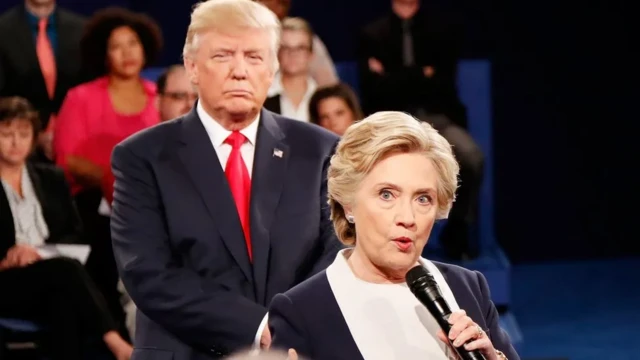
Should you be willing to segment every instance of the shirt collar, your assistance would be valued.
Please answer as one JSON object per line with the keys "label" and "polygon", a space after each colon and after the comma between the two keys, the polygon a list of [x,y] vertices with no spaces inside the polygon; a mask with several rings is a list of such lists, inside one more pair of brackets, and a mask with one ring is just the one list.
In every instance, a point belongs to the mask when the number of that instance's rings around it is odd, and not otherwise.
{"label": "shirt collar", "polygon": [[[223,144],[226,139],[232,132],[226,129],[205,111],[199,99],[196,106],[196,111],[205,129],[215,148],[217,148]],[[257,137],[258,126],[260,118],[260,114],[259,113],[255,120],[251,124],[240,131],[242,133],[254,147],[255,145]]]}
{"label": "shirt collar", "polygon": [[[30,25],[31,26],[37,29],[40,18],[37,17],[28,10],[25,5],[25,12],[27,16],[28,21]],[[47,24],[47,28],[55,27],[56,23],[56,10],[54,7],[54,11],[49,15]]]}
{"label": "shirt collar", "polygon": [[[282,77],[280,72],[277,72],[275,76],[272,84],[268,92],[267,96],[270,97],[283,94],[284,88],[282,82]],[[314,93],[317,88],[317,83],[310,75],[307,79],[307,89],[305,97],[310,96]]]}

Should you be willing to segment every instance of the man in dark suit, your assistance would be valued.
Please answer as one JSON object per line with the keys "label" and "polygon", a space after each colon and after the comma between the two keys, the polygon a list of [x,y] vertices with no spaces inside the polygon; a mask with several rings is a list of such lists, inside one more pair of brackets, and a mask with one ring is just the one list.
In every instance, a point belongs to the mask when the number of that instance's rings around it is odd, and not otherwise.
{"label": "man in dark suit", "polygon": [[84,27],[85,19],[77,14],[56,7],[55,0],[25,0],[23,4],[14,7],[0,16],[0,56],[0,96],[21,96],[30,101],[41,114],[43,130],[38,139],[40,153],[51,160],[51,126],[50,119],[57,113],[68,90],[83,80],[79,43]]}
{"label": "man in dark suit", "polygon": [[326,190],[326,171],[338,137],[318,127],[282,117],[262,109],[268,89],[277,69],[278,19],[262,5],[250,0],[219,1],[211,0],[199,4],[194,10],[184,49],[185,66],[193,83],[198,87],[199,101],[189,114],[138,133],[117,146],[112,154],[112,168],[116,179],[111,223],[113,244],[118,267],[126,289],[138,308],[134,359],[156,359],[193,360],[219,357],[259,342],[266,347],[271,341],[266,321],[267,305],[276,294],[283,292],[325,268],[341,248],[329,219]]}
{"label": "man in dark suit", "polygon": [[420,120],[429,122],[452,144],[461,168],[461,184],[457,194],[457,198],[440,238],[446,255],[452,259],[475,257],[478,253],[473,240],[476,235],[473,225],[477,216],[477,201],[482,181],[484,160],[482,151],[466,130],[467,123],[466,110],[458,97],[456,83],[460,41],[460,32],[452,17],[435,9],[421,9],[420,0],[391,0],[392,13],[364,27],[359,40],[358,61],[362,105],[365,115],[384,110],[407,111]]}

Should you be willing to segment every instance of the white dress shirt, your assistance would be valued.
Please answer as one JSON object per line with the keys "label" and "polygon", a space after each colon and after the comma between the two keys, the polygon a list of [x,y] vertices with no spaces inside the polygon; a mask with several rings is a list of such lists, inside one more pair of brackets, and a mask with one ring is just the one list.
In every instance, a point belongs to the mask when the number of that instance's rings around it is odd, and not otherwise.
{"label": "white dress shirt", "polygon": [[314,79],[308,76],[307,83],[307,89],[301,101],[297,107],[292,102],[286,95],[282,81],[281,73],[279,71],[275,77],[271,87],[268,92],[268,96],[271,97],[276,95],[280,95],[280,114],[286,117],[306,122],[310,122],[309,115],[309,102],[312,96],[315,92],[317,88],[317,84]]}
{"label": "white dress shirt", "polygon": [[[202,106],[200,101],[198,101],[196,109],[198,115],[216,152],[223,170],[226,168],[226,164],[230,155],[232,148],[230,144],[225,143],[225,139],[233,132],[226,129],[208,114],[206,112]],[[249,126],[239,131],[248,139],[241,147],[241,155],[247,168],[250,178],[252,173],[254,158],[254,154],[259,121],[259,115]]]}
{"label": "white dress shirt", "polygon": [[[197,113],[206,131],[215,150],[223,170],[226,168],[226,164],[230,155],[232,148],[230,144],[225,143],[225,139],[233,132],[226,129],[221,125],[206,112],[202,106],[199,100],[196,107]],[[249,176],[252,177],[252,171],[253,167],[255,146],[257,137],[258,125],[260,120],[259,116],[248,126],[240,131],[248,140],[241,147],[240,151],[248,171]],[[263,319],[258,329],[253,345],[259,347],[262,333],[267,323],[268,313]]]}
{"label": "white dress shirt", "polygon": [[[341,251],[326,271],[328,280],[342,314],[353,338],[364,359],[371,360],[397,360],[420,359],[447,360],[458,358],[444,342],[440,341],[436,334],[441,330],[436,320],[411,292],[406,284],[378,284],[365,282],[356,277],[348,264],[347,258],[352,250],[346,249]],[[422,257],[420,261],[434,277],[444,297],[452,310],[457,310],[458,306],[454,296],[444,278],[435,265]]]}
{"label": "white dress shirt", "polygon": [[22,244],[37,247],[44,245],[46,240],[49,236],[49,230],[42,213],[41,205],[36,194],[26,166],[24,166],[22,172],[20,188],[21,186],[22,197],[7,183],[3,179],[1,182],[7,197],[12,215],[14,224],[16,244]]}

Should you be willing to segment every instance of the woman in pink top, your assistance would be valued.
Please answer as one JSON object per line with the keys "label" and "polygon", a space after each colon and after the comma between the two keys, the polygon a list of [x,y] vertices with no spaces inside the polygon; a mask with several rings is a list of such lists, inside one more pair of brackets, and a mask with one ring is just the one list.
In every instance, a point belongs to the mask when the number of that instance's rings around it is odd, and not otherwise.
{"label": "woman in pink top", "polygon": [[[106,184],[105,178],[109,178],[111,152],[115,145],[134,133],[159,122],[159,116],[155,104],[156,90],[154,84],[141,78],[141,69],[154,60],[160,49],[162,42],[160,30],[153,20],[120,8],[109,8],[96,13],[88,25],[81,44],[82,53],[86,62],[100,77],[71,89],[68,93],[59,112],[54,138],[54,150],[57,164],[66,170],[74,194],[93,188],[104,188]],[[106,190],[104,195],[111,197]]]}
{"label": "woman in pink top", "polygon": [[115,145],[135,133],[160,122],[156,104],[156,89],[154,84],[141,78],[142,69],[154,61],[162,45],[160,29],[154,21],[147,17],[121,8],[111,8],[97,12],[88,23],[81,44],[81,48],[85,63],[95,71],[96,79],[69,90],[59,113],[53,139],[56,164],[63,168],[70,183],[84,227],[86,237],[92,248],[86,267],[103,294],[115,319],[123,323],[124,317],[117,288],[118,276],[111,246],[109,220],[99,208],[103,197],[110,201],[113,190],[113,177],[110,170],[110,156]]}

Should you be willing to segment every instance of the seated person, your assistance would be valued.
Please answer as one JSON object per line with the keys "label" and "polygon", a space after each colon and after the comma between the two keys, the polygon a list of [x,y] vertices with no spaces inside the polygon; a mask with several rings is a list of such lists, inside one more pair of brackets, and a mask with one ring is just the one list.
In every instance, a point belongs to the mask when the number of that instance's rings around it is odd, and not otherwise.
{"label": "seated person", "polygon": [[[498,312],[491,300],[487,282],[483,275],[457,266],[433,262],[420,257],[436,220],[446,218],[453,202],[459,168],[449,143],[433,127],[401,112],[378,112],[351,126],[339,142],[328,171],[328,193],[332,219],[338,238],[351,248],[342,250],[327,269],[272,300],[269,312],[269,322],[273,348],[287,350],[293,348],[298,354],[317,360],[449,359],[456,355],[451,346],[480,351],[487,360],[519,359],[507,335],[499,326]],[[410,291],[405,282],[406,273],[415,266],[423,266],[433,275],[447,302],[453,311],[449,319],[452,329],[445,335],[435,319]]]}
{"label": "seated person", "polygon": [[0,317],[20,318],[38,322],[50,329],[46,334],[50,341],[50,356],[55,360],[82,360],[81,345],[86,333],[100,335],[117,360],[130,359],[133,349],[115,330],[115,323],[106,307],[104,299],[80,263],[74,260],[57,256],[49,249],[42,248],[46,244],[78,242],[80,237],[80,223],[69,189],[62,172],[51,165],[27,163],[27,159],[34,147],[34,139],[39,129],[39,120],[37,114],[27,100],[18,97],[0,98],[0,177],[2,185],[0,189],[0,290]]}
{"label": "seated person", "polygon": [[456,25],[451,15],[426,6],[419,0],[391,0],[392,13],[368,25],[363,30],[359,40],[357,53],[362,106],[366,115],[379,111],[407,111],[422,121],[430,122],[453,146],[455,155],[460,164],[460,184],[450,216],[439,237],[445,254],[451,259],[461,260],[478,256],[478,234],[474,225],[478,215],[478,199],[483,177],[484,158],[482,151],[468,133],[466,109],[458,97],[456,81],[461,40],[459,36],[461,27]]}
{"label": "seated person", "polygon": [[343,135],[347,128],[355,122],[363,118],[362,111],[357,97],[351,88],[345,83],[338,84],[318,89],[311,98],[309,105],[310,122],[321,126],[341,136]]}
{"label": "seated person", "polygon": [[[339,81],[336,69],[332,59],[323,41],[317,36],[317,35],[313,35],[313,59],[311,65],[311,76],[319,86],[333,85]],[[255,0],[268,8],[282,21],[289,16],[289,10],[291,6],[291,0]]]}

